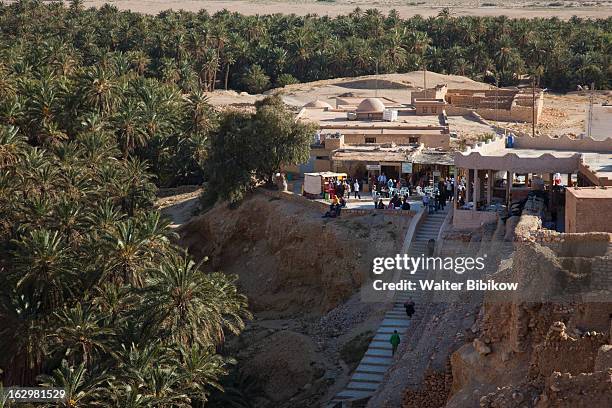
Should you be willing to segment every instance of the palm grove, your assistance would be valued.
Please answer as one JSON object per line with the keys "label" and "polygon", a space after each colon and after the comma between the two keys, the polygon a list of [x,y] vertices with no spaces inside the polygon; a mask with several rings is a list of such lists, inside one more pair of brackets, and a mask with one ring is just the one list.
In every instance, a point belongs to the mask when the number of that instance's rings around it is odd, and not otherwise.
{"label": "palm grove", "polygon": [[[226,336],[239,334],[250,315],[246,297],[238,292],[234,276],[208,271],[175,244],[175,235],[153,205],[157,187],[209,181],[206,199],[212,203],[220,199],[240,200],[259,180],[267,181],[282,163],[304,160],[313,129],[297,123],[276,97],[259,102],[256,112],[216,113],[207,103],[198,79],[189,85],[150,74],[154,59],[141,52],[119,52],[101,45],[85,44],[68,33],[35,33],[45,15],[67,20],[86,16],[75,4],[71,9],[34,2],[22,2],[9,6],[0,5],[0,345],[0,385],[44,385],[65,388],[68,396],[61,406],[176,407],[202,407],[234,362],[221,352]],[[94,27],[82,21],[82,34]],[[233,170],[230,178],[221,168]],[[0,407],[9,404],[0,397]]]}
{"label": "palm grove", "polygon": [[503,18],[454,18],[446,14],[430,19],[414,18],[407,20],[369,10],[335,18],[283,16],[250,17],[222,12],[212,16],[205,13],[165,12],[155,17],[119,11],[110,6],[85,11],[77,0],[68,7],[36,1],[22,1],[0,6],[0,351],[0,377],[5,385],[48,384],[68,389],[66,406],[169,407],[204,405],[212,388],[217,387],[231,360],[220,352],[225,336],[239,333],[249,315],[246,298],[237,291],[234,276],[205,271],[174,243],[168,224],[153,207],[157,187],[206,182],[205,202],[211,204],[222,198],[237,202],[260,181],[269,181],[282,162],[295,163],[305,160],[313,129],[296,123],[277,97],[258,102],[255,112],[233,111],[217,112],[207,103],[205,92],[220,87],[257,92],[295,82],[341,76],[412,70],[424,66],[431,70],[481,77],[489,70],[504,84],[512,83],[518,73],[535,72],[543,85],[562,90],[593,81],[600,87],[609,87],[611,20],[510,20]]}

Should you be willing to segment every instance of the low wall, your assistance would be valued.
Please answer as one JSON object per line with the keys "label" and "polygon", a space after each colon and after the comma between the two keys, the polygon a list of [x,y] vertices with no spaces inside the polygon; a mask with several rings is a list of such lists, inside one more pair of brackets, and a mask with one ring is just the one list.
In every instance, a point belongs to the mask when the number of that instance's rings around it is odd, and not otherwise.
{"label": "low wall", "polygon": [[457,229],[475,229],[480,227],[483,225],[491,223],[496,223],[498,219],[498,214],[495,212],[454,209],[453,216],[453,227]]}
{"label": "low wall", "polygon": [[[494,108],[496,101],[484,101],[480,102],[476,100],[471,101],[472,97],[464,96],[452,98],[449,103],[445,108],[449,116],[463,116],[468,115],[473,112],[477,113],[485,119],[490,120],[495,120],[507,122],[522,122],[531,123],[533,118],[532,106],[532,100],[530,95],[529,98],[521,96],[519,99],[516,98],[509,103],[501,100],[497,102],[498,108]],[[536,124],[542,112],[543,104],[543,96],[541,95],[536,98]],[[504,103],[510,106],[504,107]],[[515,102],[520,101],[520,103]]]}
{"label": "low wall", "polygon": [[[290,192],[284,192],[269,190],[261,188],[258,191],[270,197],[291,201],[295,202],[302,205],[308,206],[323,213],[329,210],[329,204],[316,200],[309,199],[301,195]],[[348,215],[361,216],[366,215],[377,214],[393,216],[404,216],[413,217],[416,215],[416,211],[411,210],[381,209],[353,209],[343,208],[341,212],[341,216]]]}
{"label": "low wall", "polygon": [[553,138],[548,136],[528,137],[519,137],[515,138],[514,145],[516,148],[537,149],[569,150],[579,152],[609,152],[612,138],[608,138],[603,140],[596,140],[587,137],[580,139],[569,138],[566,134],[557,138]]}

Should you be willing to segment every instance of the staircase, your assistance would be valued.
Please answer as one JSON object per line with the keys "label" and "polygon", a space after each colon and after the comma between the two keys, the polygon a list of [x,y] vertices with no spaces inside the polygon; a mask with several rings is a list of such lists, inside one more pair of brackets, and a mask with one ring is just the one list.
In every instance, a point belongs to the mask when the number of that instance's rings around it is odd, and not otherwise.
{"label": "staircase", "polygon": [[[412,292],[397,292],[391,309],[387,311],[376,333],[359,365],[355,370],[345,389],[339,393],[327,404],[327,408],[341,408],[347,406],[348,402],[371,397],[382,382],[384,375],[393,362],[392,349],[389,338],[396,329],[401,339],[411,325],[415,325],[421,318],[423,292],[419,290]],[[416,257],[426,253],[427,243],[430,239],[437,239],[438,234],[452,203],[449,203],[444,209],[432,214],[423,214],[427,216],[417,228],[407,251],[407,255]],[[416,311],[411,320],[406,316],[403,303],[410,298],[415,302]],[[403,270],[400,279],[418,280],[426,278],[426,271],[421,270],[412,275]]]}

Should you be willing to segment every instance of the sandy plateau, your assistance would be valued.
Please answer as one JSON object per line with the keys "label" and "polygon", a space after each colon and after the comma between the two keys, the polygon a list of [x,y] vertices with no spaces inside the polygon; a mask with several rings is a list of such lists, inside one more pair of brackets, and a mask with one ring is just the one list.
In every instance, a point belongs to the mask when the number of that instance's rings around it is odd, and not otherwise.
{"label": "sandy plateau", "polygon": [[419,15],[426,17],[435,16],[445,7],[449,8],[453,15],[460,16],[466,15],[477,16],[496,16],[503,15],[514,18],[556,17],[569,20],[573,15],[584,18],[604,18],[612,16],[612,2],[605,0],[586,1],[582,0],[543,1],[499,0],[470,1],[454,0],[418,0],[410,1],[388,0],[369,1],[359,0],[305,0],[301,1],[239,0],[220,0],[216,1],[196,0],[85,0],[85,5],[98,7],[106,3],[111,3],[120,9],[155,14],[168,9],[192,11],[207,10],[210,14],[224,9],[248,15],[281,13],[301,15],[314,14],[334,16],[351,13],[357,6],[363,9],[377,8],[385,14],[394,9],[404,18]]}

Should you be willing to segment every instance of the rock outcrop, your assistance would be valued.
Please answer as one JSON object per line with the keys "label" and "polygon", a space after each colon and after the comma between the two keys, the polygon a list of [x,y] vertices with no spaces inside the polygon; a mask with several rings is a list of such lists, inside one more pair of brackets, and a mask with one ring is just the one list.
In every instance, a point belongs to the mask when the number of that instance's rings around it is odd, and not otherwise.
{"label": "rock outcrop", "polygon": [[541,231],[535,217],[522,216],[515,231],[515,250],[510,263],[498,270],[494,277],[520,282],[523,289],[511,296],[485,295],[481,317],[477,322],[479,337],[460,348],[451,357],[453,384],[446,408],[476,407],[489,408],[612,407],[612,347],[611,343],[612,293],[606,280],[612,266],[609,237],[598,234],[585,235],[549,233]]}

